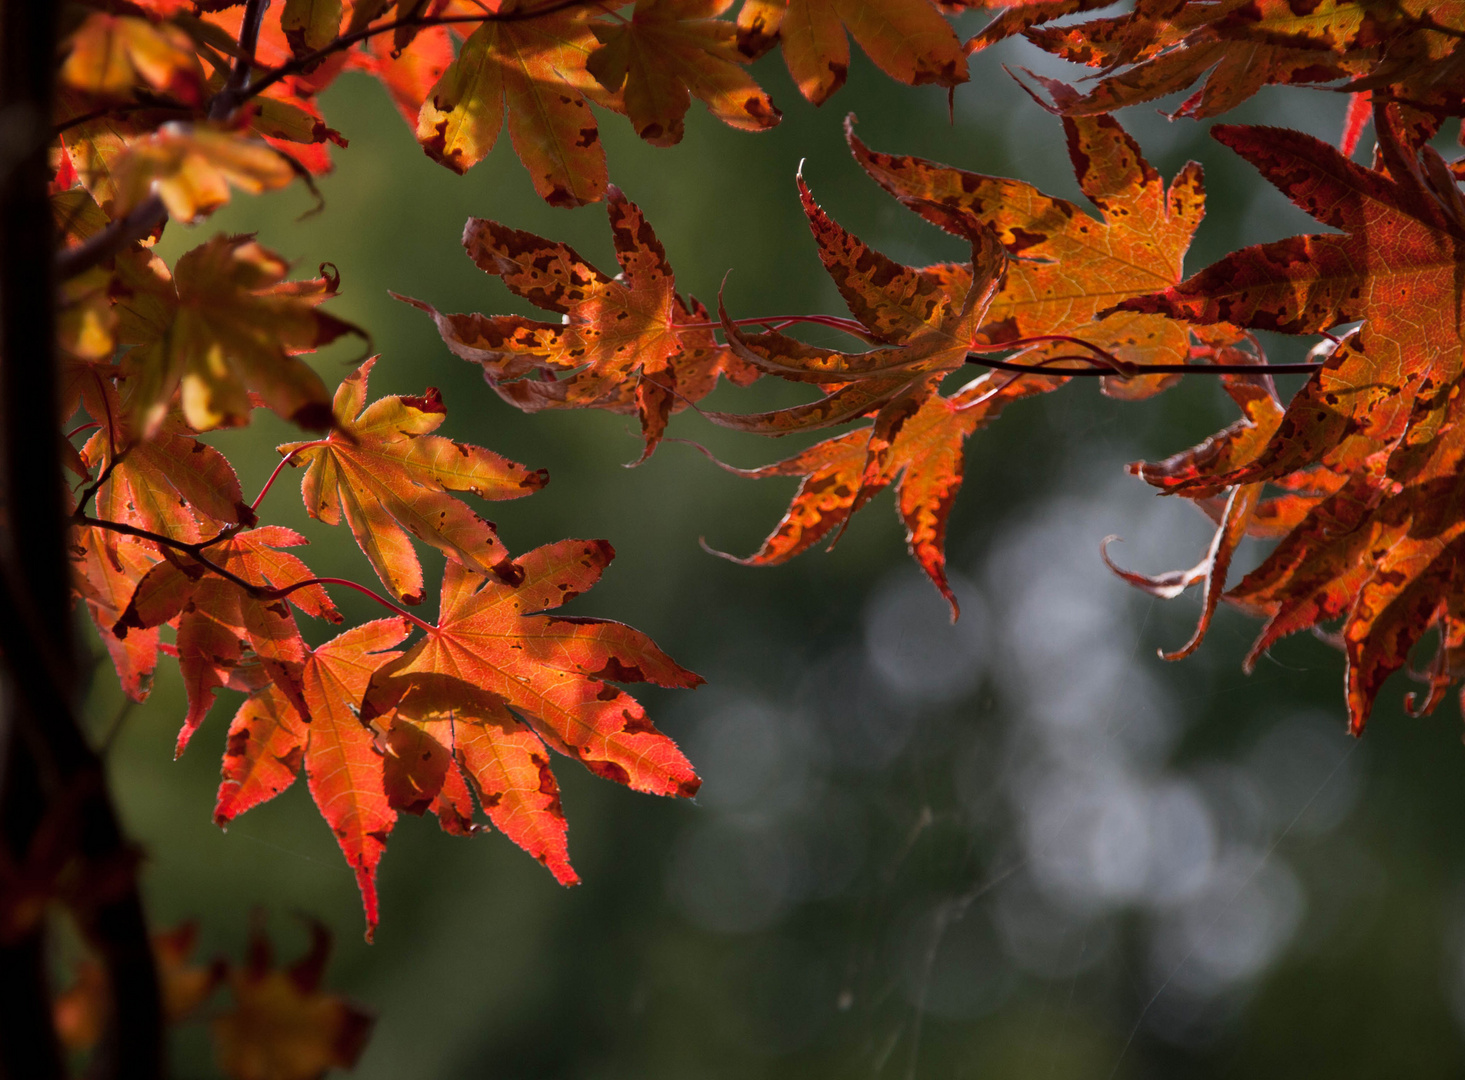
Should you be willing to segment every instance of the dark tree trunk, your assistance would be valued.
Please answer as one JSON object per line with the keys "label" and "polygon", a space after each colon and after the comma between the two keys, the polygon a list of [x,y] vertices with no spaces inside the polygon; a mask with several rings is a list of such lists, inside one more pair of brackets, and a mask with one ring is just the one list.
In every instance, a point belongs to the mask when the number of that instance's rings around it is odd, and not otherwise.
{"label": "dark tree trunk", "polygon": [[64,1073],[50,1017],[44,917],[17,903],[20,879],[39,887],[54,885],[62,869],[71,887],[64,899],[108,972],[113,1020],[96,1059],[97,1075],[149,1079],[162,1075],[161,1019],[157,979],[134,875],[135,858],[116,821],[101,763],[89,746],[77,721],[63,479],[59,455],[54,327],[54,246],[48,196],[52,85],[56,64],[56,5],[48,0],[0,0],[0,649],[4,662],[0,691],[0,1078],[46,1080]]}

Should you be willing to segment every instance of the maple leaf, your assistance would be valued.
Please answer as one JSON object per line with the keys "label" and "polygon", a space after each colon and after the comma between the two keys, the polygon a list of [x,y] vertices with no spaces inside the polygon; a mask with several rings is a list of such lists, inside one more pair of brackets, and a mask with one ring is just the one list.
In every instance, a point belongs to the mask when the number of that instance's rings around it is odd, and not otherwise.
{"label": "maple leaf", "polygon": [[125,359],[132,391],[130,404],[146,435],[156,430],[178,390],[186,422],[197,431],[246,423],[252,406],[247,391],[256,391],[269,408],[304,427],[326,428],[333,417],[321,378],[297,357],[350,333],[366,336],[356,326],[317,309],[320,303],[337,294],[338,278],[326,274],[314,280],[285,280],[289,264],[248,237],[219,235],[181,256],[172,274],[157,257],[120,261],[116,287],[120,342],[134,346]]}
{"label": "maple leaf", "polygon": [[507,111],[509,131],[515,150],[530,172],[536,191],[551,205],[576,206],[601,200],[607,181],[604,153],[586,97],[609,105],[615,101],[586,69],[586,59],[597,45],[583,11],[568,11],[519,22],[485,22],[472,32],[424,102],[417,122],[417,139],[429,156],[461,174],[482,159],[495,144]]}
{"label": "maple leaf", "polygon": [[[224,128],[168,122],[154,132],[128,141],[125,147],[105,161],[113,194],[107,208],[114,217],[123,217],[156,193],[172,217],[183,223],[195,222],[228,202],[231,185],[252,194],[288,186],[298,175],[290,160],[264,141],[247,137],[247,133]],[[89,188],[98,186],[98,178],[88,177],[83,180]],[[86,168],[94,169],[102,159],[90,159]]]}
{"label": "maple leaf", "polygon": [[587,69],[611,92],[622,92],[626,113],[639,136],[654,145],[667,146],[680,142],[684,131],[684,118],[692,93],[705,102],[713,115],[734,128],[756,131],[776,126],[782,115],[740,64],[747,62],[734,45],[737,33],[734,24],[715,18],[729,8],[733,0],[637,0],[630,20],[596,21],[590,27],[601,44],[586,60]]}
{"label": "maple leaf", "polygon": [[638,207],[613,186],[608,191],[607,208],[621,274],[614,279],[595,268],[569,246],[482,219],[470,219],[464,231],[464,248],[480,268],[501,278],[513,293],[563,317],[562,323],[542,323],[518,316],[444,315],[425,303],[401,297],[432,316],[444,341],[457,356],[481,364],[486,378],[502,397],[528,412],[548,408],[599,408],[638,415],[644,440],[643,460],[655,449],[670,415],[711,392],[720,373],[743,385],[758,375],[715,342],[705,309],[694,300],[680,297],[664,249]]}
{"label": "maple leaf", "polygon": [[[313,577],[300,559],[276,549],[304,544],[306,539],[283,527],[269,526],[229,535],[204,549],[206,554],[198,558],[164,547],[164,559],[146,573],[113,630],[123,640],[133,628],[147,630],[178,619],[177,650],[189,705],[176,747],[180,755],[211,706],[213,690],[230,685],[232,674],[252,651],[270,680],[298,705],[304,701],[300,675],[308,653],[288,604],[311,616],[337,622],[342,619],[320,584],[302,585]],[[258,590],[291,589],[286,600],[257,594],[241,583]],[[232,575],[226,578],[213,567]]]}
{"label": "maple leaf", "polygon": [[967,44],[968,51],[983,48],[1017,32],[1052,55],[1101,69],[1096,86],[1064,108],[1077,113],[1107,112],[1179,91],[1204,78],[1203,84],[1173,114],[1207,118],[1235,108],[1268,84],[1319,84],[1350,76],[1345,91],[1381,90],[1390,99],[1420,111],[1417,120],[1429,138],[1445,115],[1457,115],[1465,101],[1465,57],[1460,40],[1465,14],[1458,4],[1333,0],[1298,5],[1285,0],[1224,0],[1220,3],[1141,0],[1126,14],[1079,24],[1041,26],[1052,19],[1099,5],[1080,0],[1053,0],[1003,14]]}
{"label": "maple leaf", "polygon": [[[95,433],[81,452],[87,469],[107,470],[106,479],[97,490],[97,512],[106,520],[137,526],[152,533],[192,542],[202,539],[205,527],[212,536],[228,525],[254,525],[257,516],[245,501],[235,471],[221,452],[197,439],[175,414],[164,419],[150,439],[132,438],[125,423],[109,424],[106,430]],[[113,395],[112,415],[121,417],[121,407]],[[115,438],[124,444],[118,452],[112,452],[109,445]]]}
{"label": "maple leaf", "polygon": [[745,53],[751,56],[776,33],[781,40],[785,62],[801,93],[814,104],[822,104],[846,82],[850,60],[847,32],[883,72],[908,85],[935,83],[950,88],[968,80],[966,59],[955,33],[930,0],[786,0],[772,0],[740,13]]}
{"label": "maple leaf", "polygon": [[145,137],[178,118],[176,110],[161,108],[130,109],[123,115],[95,115],[88,97],[63,89],[58,94],[58,112],[67,126],[61,140],[66,152],[66,162],[75,178],[92,197],[109,220],[117,218],[117,202],[120,189],[115,167],[127,156],[133,142]]}
{"label": "maple leaf", "polygon": [[[188,542],[202,540],[202,527],[206,522],[214,535],[227,525],[254,524],[254,511],[244,502],[235,472],[220,452],[195,439],[174,419],[167,420],[152,440],[128,440],[126,426],[110,418],[120,417],[121,408],[111,384],[95,379],[107,390],[103,396],[89,395],[88,406],[106,419],[106,431],[95,433],[78,457],[85,474],[106,469],[106,477],[96,491],[96,509],[101,518]],[[77,527],[72,534],[75,581],[118,672],[124,691],[137,702],[146,699],[159,651],[158,627],[136,628],[122,638],[112,629],[128,606],[139,581],[160,561],[151,544],[98,527]],[[128,442],[124,453],[112,455],[109,443],[115,437]]]}
{"label": "maple leaf", "polygon": [[[1130,296],[1145,294],[1180,281],[1184,255],[1205,213],[1202,167],[1191,162],[1166,186],[1131,136],[1112,117],[1062,117],[1069,154],[1081,189],[1103,216],[1098,220],[1069,201],[1052,197],[1021,181],[972,173],[918,158],[872,152],[854,134],[852,122],[846,121],[847,138],[857,161],[876,182],[923,218],[963,238],[976,227],[990,228],[1013,258],[1003,288],[992,301],[978,336],[991,345],[1055,335],[1076,336],[1133,365],[1185,363],[1190,354],[1190,333],[1182,322],[1124,311],[1098,322],[1098,315]],[[1180,375],[1107,377],[1102,381],[1106,394],[1124,399],[1144,398],[1178,381]],[[1039,343],[1022,353],[1024,363],[1038,363],[1074,351],[1069,342]],[[959,264],[922,271],[946,279],[952,291],[965,288],[966,267]],[[1075,97],[1070,88],[1042,79],[1060,108]]]}
{"label": "maple leaf", "polygon": [[909,551],[951,606],[954,619],[960,611],[946,577],[944,549],[946,522],[962,482],[964,442],[974,431],[992,421],[1013,400],[1048,391],[1059,378],[1045,376],[1016,379],[1006,373],[986,373],[948,397],[932,394],[905,420],[887,446],[872,451],[872,428],[864,427],[816,444],[782,462],[756,469],[730,471],[751,478],[798,476],[803,478],[788,511],[755,555],[732,560],[753,567],[784,563],[848,524],[850,516],[888,485],[896,484],[896,510],[904,525]]}
{"label": "maple leaf", "polygon": [[275,968],[269,941],[258,921],[252,930],[244,965],[230,970],[228,980],[235,1006],[213,1020],[212,1030],[219,1067],[230,1080],[318,1080],[333,1068],[351,1069],[356,1064],[370,1037],[376,1018],[340,996],[320,990],[331,947],[330,933],[319,921],[307,920],[312,940],[308,952],[288,968]]}
{"label": "maple leaf", "polygon": [[1165,292],[1121,301],[1119,309],[1161,313],[1203,324],[1221,322],[1294,334],[1316,333],[1360,319],[1364,324],[1340,344],[1289,405],[1269,444],[1249,463],[1177,485],[1179,491],[1212,489],[1279,476],[1318,462],[1347,472],[1409,432],[1408,444],[1416,448],[1438,433],[1451,389],[1461,375],[1461,337],[1455,316],[1460,304],[1459,270],[1465,238],[1465,207],[1436,152],[1424,147],[1418,163],[1407,161],[1387,122],[1380,134],[1399,168],[1392,175],[1358,166],[1324,142],[1288,129],[1218,125],[1214,137],[1241,154],[1297,205],[1340,233],[1299,236],[1239,250]]}
{"label": "maple leaf", "polygon": [[1198,497],[1271,480],[1316,492],[1268,559],[1226,595],[1267,620],[1246,665],[1281,637],[1341,617],[1351,731],[1362,731],[1384,679],[1406,664],[1409,652],[1431,626],[1441,627],[1441,646],[1425,708],[1431,708],[1460,671],[1449,650],[1458,647],[1458,612],[1464,610],[1456,567],[1465,548],[1465,524],[1453,509],[1465,470],[1458,388],[1462,372],[1459,270],[1465,245],[1465,209],[1443,162],[1426,146],[1415,156],[1404,150],[1391,107],[1375,112],[1387,172],[1363,169],[1317,139],[1280,129],[1220,127],[1216,136],[1248,159],[1297,204],[1342,233],[1302,236],[1240,250],[1166,292],[1125,302],[1132,308],[1173,313],[1198,322],[1221,320],[1302,334],[1361,319],[1276,420],[1264,444],[1239,458],[1222,453],[1182,470],[1160,470],[1169,490]]}
{"label": "maple leaf", "polygon": [[311,515],[330,524],[339,524],[343,514],[362,550],[386,587],[405,604],[418,604],[423,598],[422,570],[407,531],[473,570],[514,575],[508,552],[490,524],[448,493],[465,491],[489,500],[517,499],[541,489],[549,478],[545,470],[531,471],[491,451],[432,435],[447,414],[435,387],[420,397],[389,396],[366,405],[367,382],[376,358],[370,358],[342,382],[335,395],[336,426],[324,442],[284,444],[277,449],[294,465],[308,465],[302,484],[304,503]]}
{"label": "maple leaf", "polygon": [[[1122,570],[1109,559],[1108,545],[1118,537],[1108,537],[1101,546],[1101,555],[1109,569],[1126,582],[1159,599],[1173,599],[1196,584],[1203,584],[1202,611],[1196,629],[1187,643],[1174,651],[1158,650],[1161,658],[1178,661],[1192,654],[1202,643],[1223,593],[1230,564],[1241,539],[1247,535],[1275,538],[1284,519],[1298,508],[1284,505],[1307,497],[1299,494],[1262,502],[1263,483],[1251,483],[1230,488],[1220,495],[1196,498],[1196,504],[1218,523],[1212,543],[1200,562],[1191,568],[1153,576]],[[1254,458],[1276,430],[1284,410],[1271,377],[1260,369],[1257,374],[1223,374],[1220,379],[1225,390],[1242,411],[1243,418],[1199,445],[1157,463],[1132,463],[1128,471],[1165,491],[1171,491],[1180,480],[1225,463],[1233,465]],[[1253,355],[1228,344],[1220,348],[1202,347],[1196,350],[1225,365],[1263,364],[1259,351]]]}
{"label": "maple leaf", "polygon": [[564,541],[531,551],[519,560],[525,576],[517,585],[474,573],[450,561],[445,572],[439,623],[403,655],[391,650],[411,629],[402,620],[383,620],[348,631],[312,652],[302,668],[303,701],[295,701],[277,685],[267,686],[243,705],[233,720],[215,814],[220,825],[289,787],[303,762],[316,803],[336,835],[361,887],[370,937],[378,919],[375,873],[398,812],[436,811],[446,832],[473,832],[470,781],[489,820],[567,885],[579,881],[568,859],[565,822],[547,748],[573,756],[597,774],[654,794],[692,796],[700,783],[676,745],[656,730],[636,701],[606,682],[646,682],[687,688],[701,683],[633,628],[603,620],[542,614],[590,588],[614,555],[606,542]]}
{"label": "maple leaf", "polygon": [[[535,549],[517,560],[525,575],[517,585],[477,575],[450,561],[445,569],[439,623],[403,656],[375,672],[362,707],[362,717],[393,731],[403,721],[437,729],[423,730],[453,756],[473,780],[491,820],[565,882],[576,880],[564,850],[562,813],[542,745],[577,759],[593,773],[646,793],[691,797],[701,784],[683,755],[647,718],[641,705],[609,682],[644,682],[691,689],[703,680],[675,663],[641,632],[608,620],[543,614],[591,588],[615,554],[605,541],[566,540]],[[434,776],[418,776],[409,801],[419,806],[436,795]]]}
{"label": "maple leaf", "polygon": [[1314,84],[1365,71],[1368,57],[1343,46],[1339,37],[1355,37],[1366,15],[1366,4],[1328,1],[1296,6],[1281,0],[1224,0],[1220,3],[1141,0],[1129,13],[1084,23],[1049,27],[1038,24],[1104,4],[1059,2],[1028,5],[995,21],[967,43],[969,52],[984,48],[1018,32],[1040,48],[1062,58],[1101,69],[1096,86],[1064,103],[1063,111],[1074,114],[1102,114],[1182,90],[1205,76],[1207,81],[1172,114],[1205,118],[1236,108],[1267,84]]}
{"label": "maple leaf", "polygon": [[352,868],[362,894],[369,941],[379,920],[375,874],[397,816],[383,789],[383,761],[372,732],[359,718],[359,706],[373,671],[401,654],[393,649],[412,628],[404,619],[383,619],[356,626],[303,656],[299,674],[300,693],[295,701],[278,684],[268,686],[242,704],[231,724],[213,820],[222,828],[240,814],[280,793],[292,784],[303,763],[312,797]]}
{"label": "maple leaf", "polygon": [[878,411],[872,435],[886,441],[937,387],[941,377],[965,366],[979,327],[1007,269],[1008,259],[991,232],[980,226],[972,232],[973,260],[958,289],[947,278],[900,265],[864,244],[823,213],[800,175],[798,184],[802,205],[819,248],[820,258],[866,337],[880,347],[858,354],[815,348],[774,330],[750,336],[742,332],[720,306],[724,336],[735,354],[756,369],[793,381],[814,383],[827,391],[824,399],[763,414],[707,413],[708,418],[726,427],[767,435],[827,427]]}
{"label": "maple leaf", "polygon": [[[767,434],[827,426],[876,412],[871,426],[836,437],[776,465],[741,472],[748,476],[799,475],[805,478],[787,514],[759,551],[742,562],[760,566],[782,562],[820,541],[888,484],[897,483],[898,505],[912,554],[956,611],[944,570],[944,525],[961,478],[963,440],[1014,399],[1055,389],[1069,379],[1061,373],[978,380],[947,399],[935,394],[941,376],[965,365],[969,350],[1020,347],[1025,364],[1072,358],[1075,333],[1093,348],[1140,369],[1147,363],[1183,364],[1192,354],[1188,327],[1168,318],[1127,313],[1096,321],[1118,301],[1180,279],[1184,253],[1204,210],[1199,165],[1186,166],[1168,189],[1121,126],[1109,117],[1062,119],[1080,186],[1104,215],[1102,220],[1018,181],[969,173],[920,159],[874,153],[846,129],[854,156],[873,178],[904,204],[950,232],[981,244],[973,263],[904,268],[871,250],[823,214],[800,179],[801,196],[825,265],[868,337],[888,347],[856,356],[811,348],[777,333],[745,336],[723,315],[726,339],[738,355],[767,373],[822,385],[827,397],[809,404],[752,416],[708,414],[724,426]],[[1105,392],[1124,398],[1146,397],[1178,380],[1176,375],[1106,376]],[[1057,83],[1048,86],[1060,101],[1073,93]],[[1209,331],[1218,340],[1229,340],[1233,327]]]}
{"label": "maple leaf", "polygon": [[983,417],[979,403],[1000,411],[1005,383],[979,379],[969,387],[971,397],[940,398],[941,379],[964,366],[993,298],[1000,290],[1009,260],[992,232],[981,225],[972,230],[973,260],[965,273],[963,294],[949,289],[949,277],[902,267],[845,231],[822,211],[800,176],[800,196],[824,264],[867,337],[881,347],[857,355],[815,348],[775,331],[745,336],[720,307],[725,338],[734,352],[752,366],[788,380],[817,383],[827,394],[811,403],[754,415],[707,413],[709,420],[734,429],[769,435],[823,428],[873,413],[870,427],[821,443],[779,465],[743,473],[750,476],[803,475],[807,477],[783,521],[759,552],[743,561],[756,566],[782,562],[812,545],[900,476],[900,512],[906,524],[911,551],[956,612],[956,602],[946,582],[942,549],[945,521],[960,480],[961,444]]}

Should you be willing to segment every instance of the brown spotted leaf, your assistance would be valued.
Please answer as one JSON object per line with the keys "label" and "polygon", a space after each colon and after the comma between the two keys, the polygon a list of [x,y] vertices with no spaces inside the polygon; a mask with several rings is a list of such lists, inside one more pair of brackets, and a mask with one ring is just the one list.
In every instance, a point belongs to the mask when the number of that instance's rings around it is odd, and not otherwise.
{"label": "brown spotted leaf", "polygon": [[444,341],[457,356],[480,364],[489,383],[507,400],[524,410],[594,408],[630,413],[639,417],[644,441],[643,460],[654,450],[671,415],[710,393],[721,374],[744,385],[758,374],[715,341],[704,307],[676,292],[674,277],[663,248],[637,206],[612,185],[606,202],[621,273],[613,278],[594,267],[569,246],[483,219],[470,219],[464,233],[464,247],[481,269],[500,277],[512,292],[562,317],[558,322],[540,322],[517,316],[444,315],[423,302],[407,300],[433,317]]}
{"label": "brown spotted leaf", "polygon": [[931,395],[889,436],[868,425],[817,444],[782,462],[756,469],[732,471],[751,478],[798,475],[802,481],[784,518],[754,555],[734,561],[757,566],[782,564],[828,537],[832,542],[847,525],[851,515],[887,486],[895,484],[897,512],[905,526],[907,544],[914,558],[958,614],[957,602],[946,578],[944,545],[946,522],[962,482],[964,444],[972,432],[992,421],[1012,401],[1049,390],[1057,377],[1015,379],[1008,373],[995,372],[982,375],[950,397]]}
{"label": "brown spotted leaf", "polygon": [[553,205],[576,206],[602,199],[608,182],[604,153],[587,98],[605,103],[613,101],[586,68],[587,57],[598,46],[583,8],[523,21],[485,22],[471,33],[422,104],[417,123],[417,139],[431,158],[462,174],[483,158],[495,143],[507,117],[510,137],[540,196]]}
{"label": "brown spotted leaf", "polygon": [[[1200,166],[1188,164],[1168,186],[1143,156],[1137,143],[1112,117],[1063,117],[1067,148],[1081,189],[1099,210],[1100,219],[1070,202],[1046,195],[1024,182],[972,173],[917,158],[878,153],[865,147],[847,122],[847,137],[856,159],[877,183],[927,220],[962,237],[977,227],[991,228],[1012,258],[1004,287],[993,300],[979,333],[990,345],[1034,341],[1019,357],[1028,364],[1085,351],[1066,342],[1042,343],[1044,335],[1076,336],[1121,360],[1134,365],[1186,363],[1191,338],[1183,322],[1125,312],[1097,322],[1097,315],[1127,298],[1176,284],[1181,278],[1183,257],[1204,214],[1204,191]],[[1104,388],[1109,395],[1129,399],[1148,396],[1178,380],[1179,376],[1105,377]],[[940,277],[952,291],[964,288],[965,267],[929,267],[924,273]],[[1073,94],[1060,84],[1045,83],[1061,105]]]}
{"label": "brown spotted leaf", "polygon": [[1462,584],[1458,568],[1465,545],[1465,525],[1458,512],[1465,485],[1465,430],[1460,403],[1462,266],[1465,262],[1465,209],[1443,164],[1429,146],[1413,152],[1392,105],[1376,111],[1384,169],[1365,170],[1317,139],[1282,129],[1219,127],[1216,136],[1248,159],[1297,204],[1339,232],[1301,236],[1241,250],[1162,293],[1125,302],[1126,307],[1204,322],[1222,321],[1292,333],[1317,333],[1345,323],[1362,323],[1329,348],[1326,361],[1282,412],[1274,401],[1242,401],[1248,419],[1193,451],[1140,471],[1154,484],[1203,501],[1237,484],[1244,490],[1270,482],[1283,488],[1264,527],[1283,536],[1267,559],[1226,596],[1267,621],[1247,664],[1286,635],[1339,619],[1346,658],[1350,729],[1361,732],[1385,678],[1408,664],[1411,651],[1432,627],[1440,629],[1441,643],[1424,708],[1431,708],[1462,671],[1455,659]]}
{"label": "brown spotted leaf", "polygon": [[[1421,165],[1395,176],[1357,166],[1326,143],[1292,130],[1226,126],[1213,129],[1217,138],[1243,155],[1299,206],[1339,232],[1301,236],[1241,249],[1165,292],[1124,301],[1120,309],[1165,314],[1199,323],[1221,322],[1294,334],[1316,333],[1357,320],[1363,324],[1340,343],[1289,406],[1266,447],[1250,461],[1180,482],[1175,490],[1200,491],[1282,476],[1318,462],[1348,473],[1401,440],[1416,453],[1439,435],[1452,389],[1461,377],[1461,268],[1465,261],[1465,215],[1457,195],[1441,194]],[[1425,147],[1420,159],[1427,163],[1434,152]]]}

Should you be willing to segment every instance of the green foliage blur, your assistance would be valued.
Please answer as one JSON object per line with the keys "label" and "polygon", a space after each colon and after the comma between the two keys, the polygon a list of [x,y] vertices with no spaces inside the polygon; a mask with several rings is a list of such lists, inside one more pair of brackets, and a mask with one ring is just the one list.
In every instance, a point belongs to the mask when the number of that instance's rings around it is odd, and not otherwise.
{"label": "green foliage blur", "polygon": [[[554,210],[537,199],[506,138],[465,178],[432,164],[376,84],[350,75],[323,97],[325,116],[349,138],[315,216],[303,190],[235,202],[199,228],[169,227],[160,249],[169,261],[217,231],[252,232],[307,274],[328,260],[344,281],[334,311],[367,327],[380,354],[371,396],[442,388],[450,433],[551,472],[542,494],[486,508],[513,552],[568,536],[609,538],[619,555],[604,581],[571,609],[637,625],[710,684],[695,692],[639,691],[659,725],[684,745],[706,781],[695,804],[638,796],[559,760],[573,859],[586,883],[568,891],[500,835],[451,840],[430,820],[402,819],[381,865],[382,927],[366,946],[355,882],[302,783],[220,832],[210,821],[227,724],[238,695],[225,694],[181,761],[170,760],[184,697],[175,669],[129,714],[100,653],[88,704],[96,731],[121,722],[109,759],[128,829],[146,850],[145,894],[156,925],[201,919],[203,952],[240,955],[251,909],[265,907],[284,957],[304,943],[292,911],[325,919],[338,943],[328,982],[381,1016],[357,1075],[370,1079],[655,1080],[790,1078],[1444,1077],[1465,1071],[1465,760],[1454,703],[1426,721],[1406,718],[1392,682],[1360,744],[1343,734],[1342,657],[1314,638],[1283,642],[1249,679],[1239,669],[1253,624],[1224,610],[1198,657],[1167,666],[1154,653],[1186,639],[1199,609],[1194,597],[1164,605],[1134,593],[1100,564],[1099,540],[1118,532],[1117,560],[1148,573],[1192,564],[1208,544],[1208,525],[1188,507],[1155,498],[1122,464],[1187,447],[1234,418],[1218,387],[1200,378],[1142,405],[1111,402],[1086,383],[1015,407],[971,441],[948,549],[968,613],[956,627],[907,558],[888,492],[856,517],[837,547],[770,570],[739,567],[701,549],[750,553],[779,519],[794,482],[741,480],[673,441],[640,468],[634,420],[600,413],[517,414],[441,344],[429,320],[387,294],[418,296],[445,311],[532,312],[464,257],[457,238],[472,215],[569,242],[602,268],[615,268],[603,207]],[[941,89],[900,87],[858,59],[846,88],[823,110],[805,104],[775,54],[753,69],[786,113],[781,127],[760,136],[725,129],[694,104],[682,145],[662,151],[638,142],[620,117],[601,116],[612,178],[642,207],[667,249],[681,289],[714,306],[719,287],[735,316],[843,311],[806,231],[793,184],[799,162],[818,199],[851,231],[907,264],[961,258],[961,246],[900,207],[860,173],[842,143],[845,110],[870,146],[1026,180],[1080,202],[1057,121],[1027,97],[1000,65],[1052,64],[1016,45],[977,56],[951,110]],[[1206,162],[1211,211],[1187,263],[1191,270],[1240,245],[1310,230],[1310,222],[1189,121],[1170,122],[1146,106],[1121,116],[1167,178],[1191,157]],[[303,555],[317,572],[376,583],[348,533],[308,520],[288,470],[260,512],[311,537]],[[1336,140],[1342,95],[1269,88],[1230,121],[1288,124]],[[256,492],[294,431],[262,411],[249,429],[212,436]],[[780,460],[800,444],[727,434],[689,412],[671,430],[737,467]],[[177,1076],[214,1076],[202,1026],[178,1033]],[[719,390],[714,407],[753,409],[798,399],[794,387]],[[361,357],[354,342],[316,358],[329,384]],[[378,616],[369,602],[338,591],[348,621]],[[1298,359],[1309,343],[1269,340],[1275,359]],[[430,583],[442,560],[424,551]]]}

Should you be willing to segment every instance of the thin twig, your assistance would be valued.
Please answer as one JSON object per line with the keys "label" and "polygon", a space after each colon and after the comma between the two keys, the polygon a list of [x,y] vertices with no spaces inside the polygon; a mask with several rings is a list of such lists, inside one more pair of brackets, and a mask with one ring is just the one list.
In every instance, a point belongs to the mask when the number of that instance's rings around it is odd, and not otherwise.
{"label": "thin twig", "polygon": [[[1310,374],[1325,366],[1319,361],[1287,364],[1229,364],[1225,363],[1136,365],[1120,377],[1159,374],[1248,374],[1259,375],[1282,374]],[[1031,365],[993,359],[974,353],[967,353],[966,364],[1019,373],[1084,377],[1115,377],[1117,373],[1112,369],[1100,367],[1076,368],[1053,368],[1046,366],[1061,361],[1075,361],[1092,362],[1090,357],[1075,355],[1064,355]]]}
{"label": "thin twig", "polygon": [[157,226],[167,219],[167,210],[160,196],[153,194],[123,217],[113,221],[104,229],[80,245],[59,252],[55,258],[55,274],[59,284],[77,276],[112,257],[129,245],[150,235]]}
{"label": "thin twig", "polygon": [[85,489],[78,499],[76,514],[78,518],[83,515],[86,505],[96,496],[100,489],[110,478],[115,468],[123,462],[132,448],[128,446],[119,453],[110,454],[107,464],[101,471],[94,482]]}
{"label": "thin twig", "polygon": [[257,599],[278,599],[277,590],[267,586],[259,586],[215,563],[203,554],[204,547],[219,541],[227,532],[203,542],[187,542],[121,522],[104,519],[94,518],[79,509],[73,516],[73,521],[77,524],[94,527],[148,541],[186,554],[204,568],[226,579],[244,589]]}
{"label": "thin twig", "polygon": [[314,577],[276,590],[282,599],[295,591],[313,585],[333,584],[349,588],[370,598],[412,623],[420,629],[429,634],[437,634],[438,628],[393,603],[371,589],[351,580],[332,577]]}
{"label": "thin twig", "polygon": [[287,465],[291,464],[292,460],[296,454],[304,450],[326,445],[329,440],[317,440],[299,446],[283,457],[263,486],[259,494],[250,506],[250,510],[257,510],[263,499],[268,492],[279,475]]}
{"label": "thin twig", "polygon": [[79,511],[72,518],[76,523],[99,528],[155,543],[186,554],[202,568],[231,582],[256,599],[267,600],[285,599],[295,592],[311,586],[331,584],[347,587],[369,597],[426,632],[436,633],[436,628],[366,587],[350,580],[332,577],[312,577],[281,587],[255,584],[217,564],[203,554],[205,548],[232,534],[232,528],[208,540],[197,542],[183,541],[121,522],[94,518]]}

